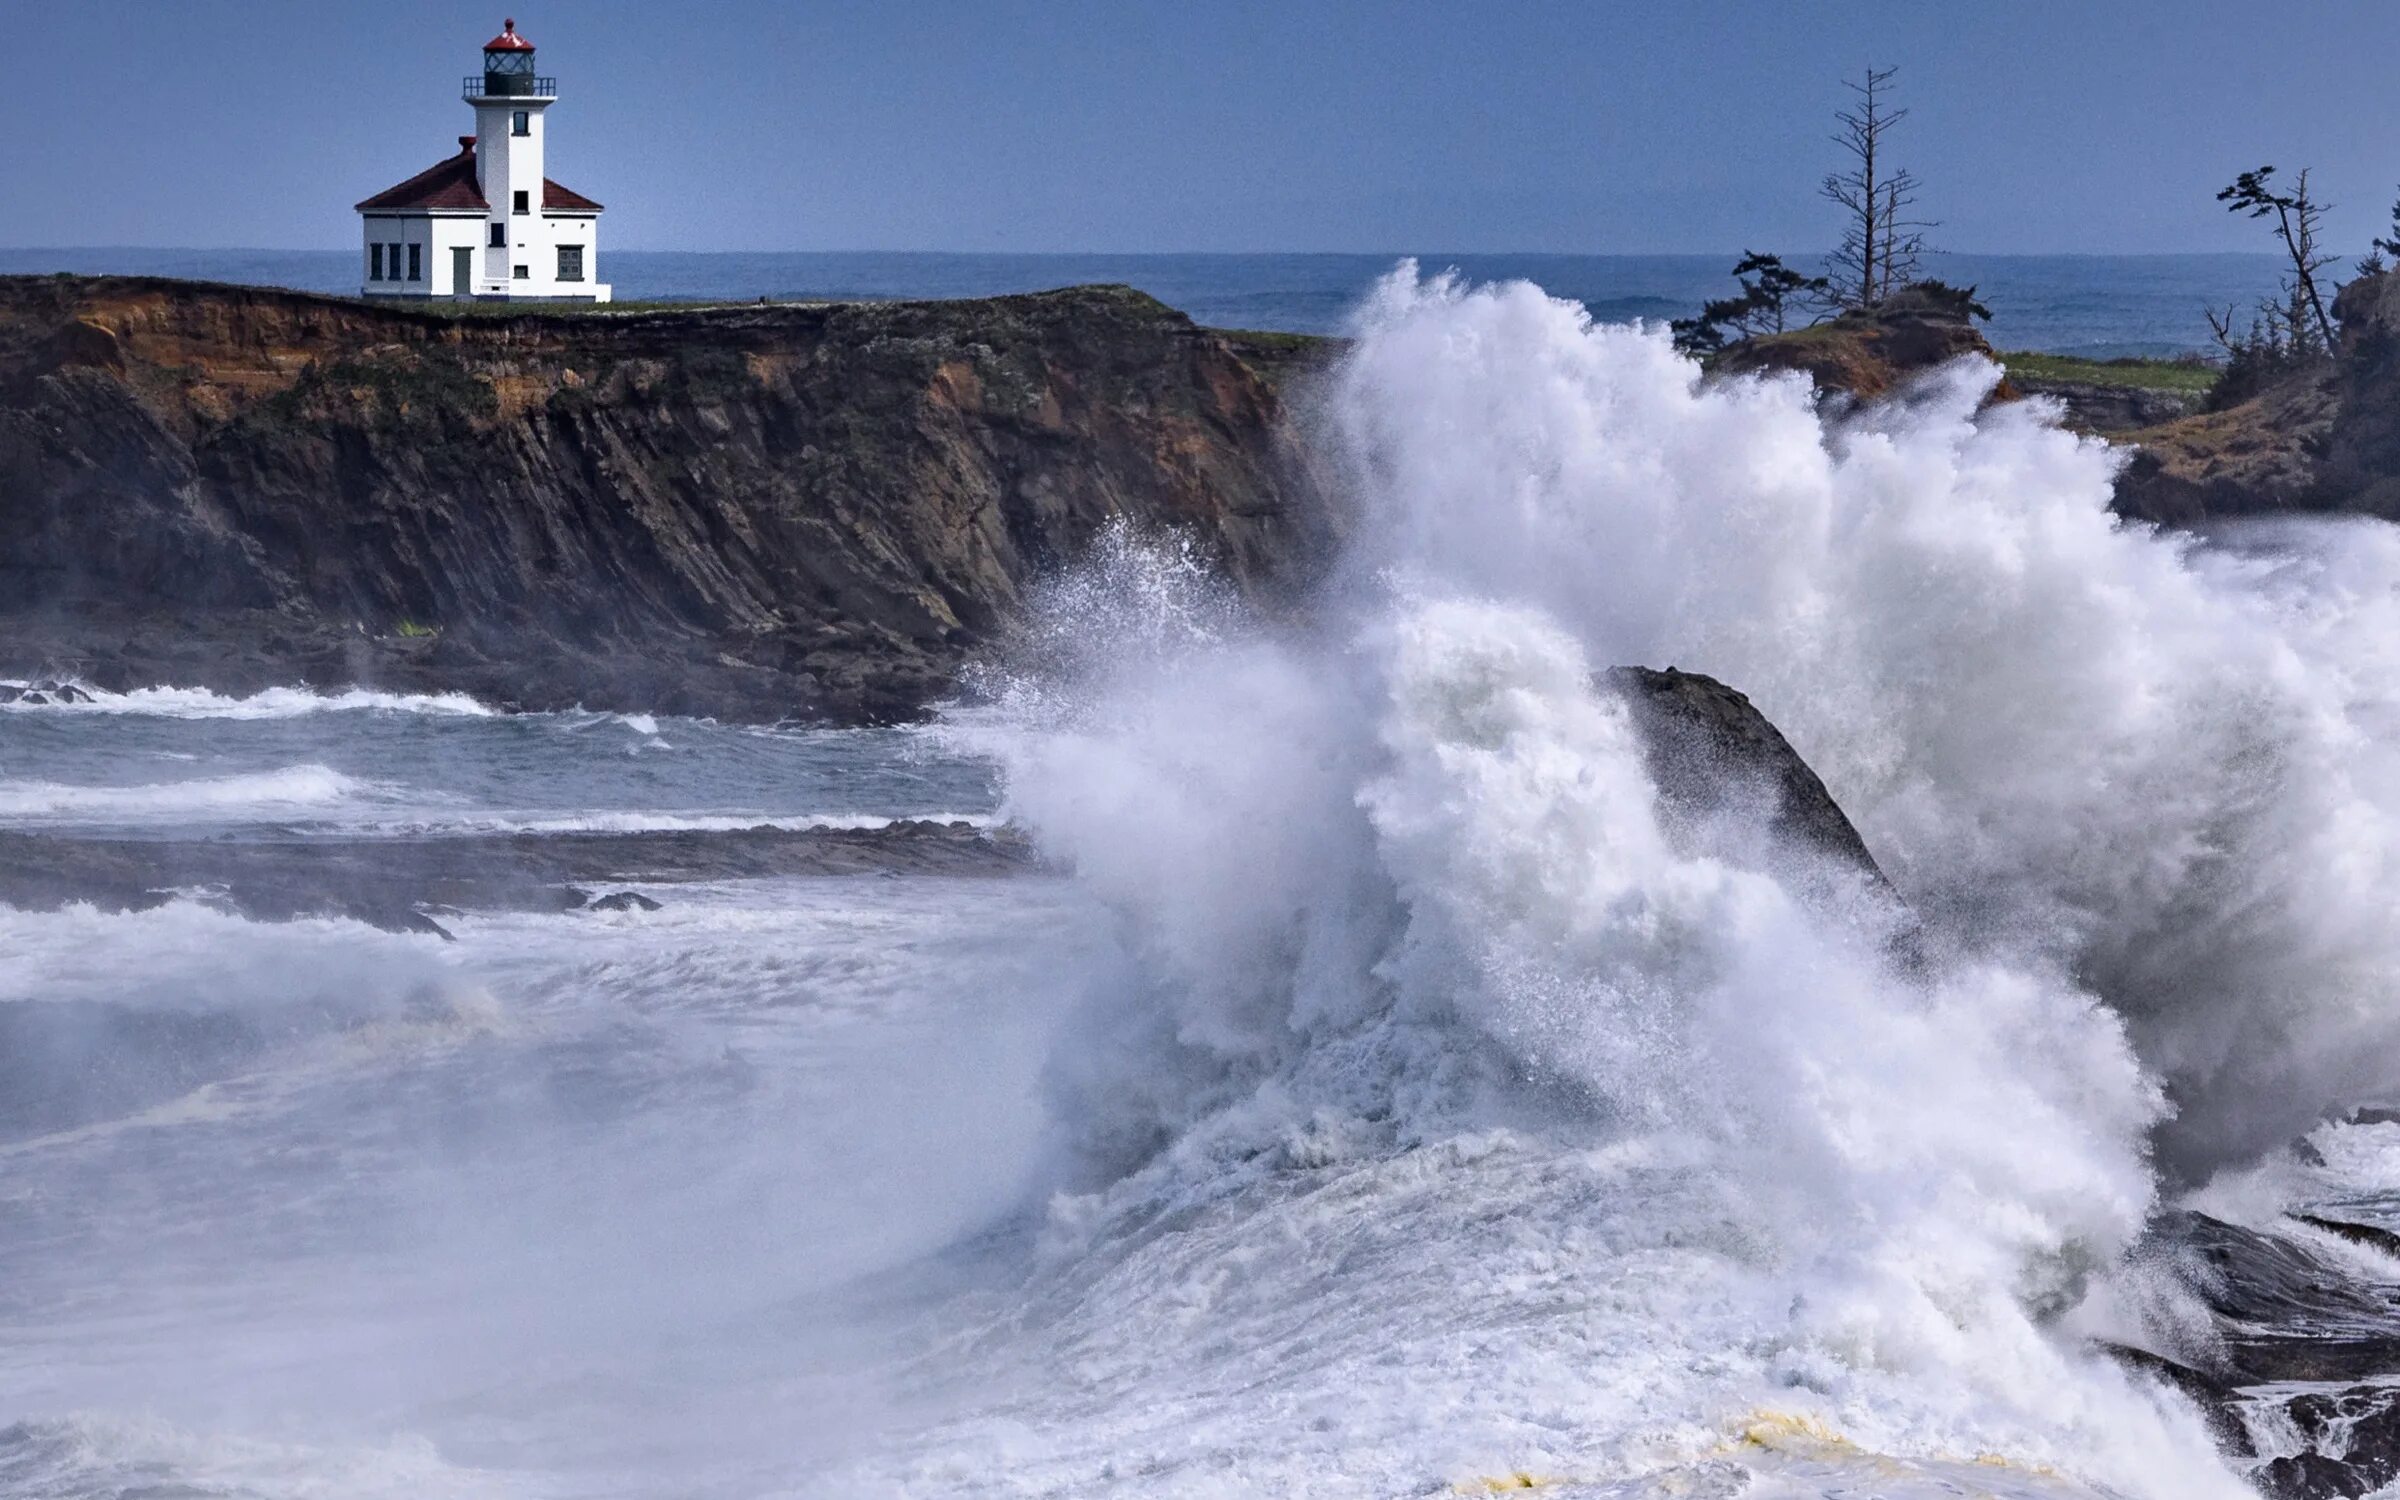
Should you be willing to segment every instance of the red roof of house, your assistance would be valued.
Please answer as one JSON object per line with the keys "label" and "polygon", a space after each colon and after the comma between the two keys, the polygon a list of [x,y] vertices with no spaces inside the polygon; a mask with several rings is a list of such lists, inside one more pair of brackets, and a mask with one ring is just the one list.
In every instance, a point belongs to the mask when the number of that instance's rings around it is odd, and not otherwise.
{"label": "red roof of house", "polygon": [[[431,168],[355,205],[358,211],[406,211],[459,210],[489,213],[490,206],[478,183],[473,136],[461,136],[460,152]],[[547,211],[599,213],[603,205],[545,178],[541,208]]]}
{"label": "red roof of house", "polygon": [[485,44],[484,51],[535,51],[533,44],[516,33],[513,17],[504,20],[504,30],[501,34]]}

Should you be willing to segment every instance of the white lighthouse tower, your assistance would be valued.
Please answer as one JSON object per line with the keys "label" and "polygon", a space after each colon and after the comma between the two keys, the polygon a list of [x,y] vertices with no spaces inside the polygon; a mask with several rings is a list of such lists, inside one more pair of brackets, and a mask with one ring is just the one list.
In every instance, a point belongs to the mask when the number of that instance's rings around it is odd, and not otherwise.
{"label": "white lighthouse tower", "polygon": [[562,187],[545,175],[546,113],[557,97],[556,79],[536,74],[534,44],[517,33],[513,17],[483,49],[481,71],[464,79],[462,94],[475,113],[476,133],[459,138],[460,151],[439,164],[356,205],[364,226],[363,294],[370,297],[609,301],[612,290],[597,278],[597,221],[603,205]]}

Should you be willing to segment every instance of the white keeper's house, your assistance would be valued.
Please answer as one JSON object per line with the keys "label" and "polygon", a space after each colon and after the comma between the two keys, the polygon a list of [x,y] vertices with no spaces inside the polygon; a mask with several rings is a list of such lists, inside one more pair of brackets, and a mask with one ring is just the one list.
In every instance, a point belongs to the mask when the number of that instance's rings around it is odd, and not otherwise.
{"label": "white keeper's house", "polygon": [[556,79],[536,75],[534,45],[516,32],[513,17],[483,49],[481,72],[463,80],[463,100],[474,109],[476,133],[459,138],[459,152],[427,170],[357,204],[364,228],[363,292],[367,297],[608,301],[612,292],[597,276],[597,222],[603,206],[545,177],[545,114],[556,101]]}

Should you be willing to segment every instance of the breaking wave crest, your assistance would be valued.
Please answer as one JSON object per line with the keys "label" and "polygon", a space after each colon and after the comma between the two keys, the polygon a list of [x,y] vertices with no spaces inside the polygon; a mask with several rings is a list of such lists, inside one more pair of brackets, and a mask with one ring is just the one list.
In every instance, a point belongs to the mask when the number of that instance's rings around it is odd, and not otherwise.
{"label": "breaking wave crest", "polygon": [[[1072,1391],[1108,1414],[1026,1463],[1023,1487],[1108,1464],[1142,1493],[1202,1493],[1229,1466],[1268,1493],[1326,1476],[1389,1493],[1497,1473],[1621,1480],[1623,1493],[1719,1491],[1710,1474],[1838,1468],[1868,1448],[1941,1488],[1944,1465],[1984,1462],[1977,1488],[2095,1485],[2137,1495],[2242,1494],[2190,1412],[2068,1337],[2141,1228],[2154,1196],[2152,1151],[2179,1173],[2249,1157],[2372,1084],[2372,1048],[2393,1042],[2400,759],[2374,739],[2400,701],[2400,538],[2368,523],[2199,544],[2118,522],[2107,510],[2115,458],[2036,403],[1985,408],[1997,371],[1962,364],[1887,407],[1826,420],[1800,380],[1705,381],[1655,330],[1601,326],[1527,285],[1473,288],[1403,270],[1371,299],[1325,403],[1358,503],[1351,556],[1317,626],[1248,623],[1181,553],[1115,537],[1097,571],[1058,590],[1035,650],[963,736],[1005,765],[1008,815],[1119,916],[1122,961],[1090,977],[1082,1022],[1052,1065],[1057,1193],[1045,1215],[1034,1324]],[[1924,926],[1863,889],[1826,901],[1809,852],[1664,818],[1627,711],[1593,676],[1616,662],[1704,670],[1748,692],[1827,780]]]}
{"label": "breaking wave crest", "polygon": [[31,823],[65,818],[130,817],[151,818],[236,811],[255,816],[317,811],[357,800],[377,790],[377,786],[318,764],[296,764],[267,771],[135,785],[87,785],[33,780],[0,782],[0,817]]}

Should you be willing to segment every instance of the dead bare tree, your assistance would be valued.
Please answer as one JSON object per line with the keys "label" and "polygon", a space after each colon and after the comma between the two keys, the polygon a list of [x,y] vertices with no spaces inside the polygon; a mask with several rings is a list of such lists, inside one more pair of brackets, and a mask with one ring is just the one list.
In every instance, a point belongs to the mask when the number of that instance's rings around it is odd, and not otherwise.
{"label": "dead bare tree", "polygon": [[1832,139],[1852,158],[1849,170],[1828,174],[1821,187],[1822,195],[1842,209],[1847,221],[1841,242],[1826,261],[1836,304],[1844,309],[1871,307],[1914,278],[1927,231],[1937,225],[1909,217],[1920,185],[1912,172],[1891,166],[1884,137],[1907,116],[1908,110],[1889,108],[1886,97],[1897,68],[1869,69],[1859,81],[1845,81],[1858,102],[1835,116],[1842,128]]}

